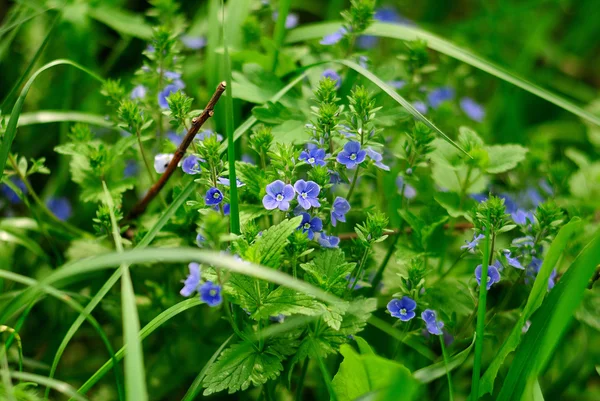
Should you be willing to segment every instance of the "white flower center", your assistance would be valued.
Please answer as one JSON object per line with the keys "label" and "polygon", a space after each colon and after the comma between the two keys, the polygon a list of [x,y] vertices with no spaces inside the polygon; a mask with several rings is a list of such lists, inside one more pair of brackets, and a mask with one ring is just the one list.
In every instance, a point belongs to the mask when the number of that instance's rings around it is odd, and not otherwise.
{"label": "white flower center", "polygon": [[213,196],[214,199],[218,199],[220,198],[220,194],[217,192],[215,192]]}
{"label": "white flower center", "polygon": [[405,308],[401,308],[399,312],[400,312],[401,315],[405,315],[407,314],[407,310]]}
{"label": "white flower center", "polygon": [[308,195],[306,192],[302,192],[301,194],[302,198],[306,199]]}
{"label": "white flower center", "polygon": [[214,289],[211,289],[209,292],[211,296],[215,296],[217,293],[218,292]]}
{"label": "white flower center", "polygon": [[349,159],[354,161],[355,159],[356,161],[357,155],[356,153],[352,153],[349,157]]}
{"label": "white flower center", "polygon": [[308,159],[309,164],[313,164],[315,162],[315,158],[313,157],[312,157]]}
{"label": "white flower center", "polygon": [[309,224],[308,222],[304,224],[304,228],[308,230],[309,228],[310,230],[311,225],[310,227],[310,222]]}
{"label": "white flower center", "polygon": [[282,194],[277,194],[276,199],[278,201],[282,201],[284,198]]}
{"label": "white flower center", "polygon": [[489,275],[487,278],[487,282],[490,282],[491,281],[491,277]]}

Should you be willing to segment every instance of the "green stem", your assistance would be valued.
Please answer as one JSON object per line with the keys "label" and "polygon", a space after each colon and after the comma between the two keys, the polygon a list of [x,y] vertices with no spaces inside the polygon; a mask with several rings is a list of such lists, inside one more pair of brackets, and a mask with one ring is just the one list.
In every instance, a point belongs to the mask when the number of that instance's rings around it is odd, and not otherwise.
{"label": "green stem", "polygon": [[286,31],[285,23],[290,10],[291,4],[291,0],[281,0],[277,11],[278,13],[278,17],[276,23],[274,34],[274,41],[275,45],[271,67],[271,72],[275,73],[277,66],[279,50],[282,47]]}
{"label": "green stem", "polygon": [[488,263],[489,265],[490,255],[493,255],[493,250],[490,249],[490,234],[493,238],[495,235],[490,233],[492,227],[487,227],[482,261],[481,284],[479,287],[479,301],[477,313],[476,338],[471,392],[471,401],[475,401],[479,399],[479,386],[481,367],[481,361],[483,349],[483,345],[485,322],[487,291]]}
{"label": "green stem", "polygon": [[351,293],[355,288],[356,286],[361,273],[363,270],[370,250],[370,246],[368,246],[365,250],[365,251],[357,268],[357,271],[355,276],[354,277],[354,282],[353,282],[349,292]]}
{"label": "green stem", "polygon": [[319,366],[325,383],[330,396],[330,400],[333,401],[337,401],[337,397],[333,388],[331,380],[331,377],[327,369],[321,356],[317,353],[317,357]]}
{"label": "green stem", "polygon": [[301,401],[302,400],[302,396],[305,378],[307,373],[309,362],[309,358],[307,357],[304,362],[302,368],[301,373],[297,387],[296,392],[296,396],[295,400],[297,401]]}
{"label": "green stem", "polygon": [[439,338],[444,361],[444,363],[446,370],[446,374],[448,382],[449,390],[449,400],[452,401],[454,400],[453,393],[451,376],[449,367],[448,366],[448,357],[447,352],[445,347],[443,335],[440,335]]}
{"label": "green stem", "polygon": [[350,188],[346,196],[346,198],[349,202],[350,200],[350,198],[354,190],[358,177],[360,166],[361,165],[357,165],[356,168],[351,184]]}
{"label": "green stem", "polygon": [[371,292],[370,290],[371,295],[375,293],[382,279],[384,271],[396,248],[396,245],[400,237],[400,233],[397,235],[393,236],[393,239],[383,260],[378,270],[377,271],[372,283]]}

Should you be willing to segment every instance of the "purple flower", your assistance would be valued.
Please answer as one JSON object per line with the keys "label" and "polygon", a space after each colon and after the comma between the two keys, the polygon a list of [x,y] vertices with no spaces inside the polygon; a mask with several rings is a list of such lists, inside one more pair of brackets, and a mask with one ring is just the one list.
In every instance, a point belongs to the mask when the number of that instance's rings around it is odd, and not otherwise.
{"label": "purple flower", "polygon": [[326,232],[323,232],[319,234],[318,243],[324,248],[334,248],[338,247],[340,240],[340,238],[333,235],[327,236]]}
{"label": "purple flower", "polygon": [[420,113],[422,114],[426,114],[428,110],[428,108],[426,104],[424,102],[420,101],[417,100],[412,103],[413,107]]}
{"label": "purple flower", "polygon": [[402,80],[395,80],[391,81],[388,81],[387,84],[393,88],[397,90],[399,90],[403,88],[406,84],[406,81]]}
{"label": "purple flower", "polygon": [[[538,274],[542,266],[543,260],[534,256],[528,266],[527,271],[527,275],[534,277]],[[556,269],[553,269],[550,276],[548,280],[548,292],[555,286],[555,281],[557,273]]]}
{"label": "purple flower", "polygon": [[471,98],[465,97],[460,100],[460,106],[461,108],[469,118],[477,122],[482,122],[485,116],[485,111],[481,105],[476,102]]}
{"label": "purple flower", "polygon": [[326,166],[325,156],[326,158],[326,153],[324,149],[316,148],[318,147],[313,147],[313,148],[302,151],[299,157],[299,160],[303,161],[314,167],[315,166]]}
{"label": "purple flower", "polygon": [[337,221],[346,222],[345,215],[351,209],[349,202],[344,198],[337,196],[332,205],[331,214],[331,222],[334,227],[337,225]]}
{"label": "purple flower", "polygon": [[181,289],[180,294],[185,297],[188,297],[194,293],[198,287],[200,283],[200,265],[197,263],[189,263],[188,267],[189,269],[189,274],[184,282],[184,287]]}
{"label": "purple flower", "polygon": [[510,251],[507,250],[503,252],[509,265],[518,269],[523,270],[525,269],[520,262],[519,263],[518,257],[511,257],[511,255]]}
{"label": "purple flower", "polygon": [[318,196],[320,192],[320,188],[319,185],[312,181],[307,182],[301,179],[297,181],[294,185],[295,190],[298,195],[297,199],[301,207],[306,210],[310,209],[312,207],[321,207],[320,203],[318,200]]}
{"label": "purple flower", "polygon": [[[488,265],[488,272],[486,284],[486,288],[489,290],[493,284],[499,282],[501,277],[499,272],[495,265]],[[482,265],[478,265],[475,270],[475,275],[478,285],[482,284],[481,283]]]}
{"label": "purple flower", "polygon": [[[0,184],[0,192],[7,198],[10,203],[15,205],[21,203],[21,194],[17,194],[12,188],[5,184]],[[24,196],[29,192],[24,182],[19,178],[15,176],[11,176],[10,181],[22,192],[22,196]]]}
{"label": "purple flower", "polygon": [[442,87],[432,90],[428,95],[428,101],[432,108],[437,109],[443,102],[454,99],[455,94],[454,89],[449,87]]}
{"label": "purple flower", "polygon": [[478,235],[476,234],[473,235],[473,240],[469,242],[470,241],[465,241],[466,245],[461,246],[461,249],[466,250],[467,250],[473,254],[475,249],[478,245],[480,240],[485,238],[485,235],[481,234]]}
{"label": "purple flower", "polygon": [[374,165],[381,169],[386,171],[390,171],[390,167],[382,163],[383,158],[382,154],[377,152],[370,147],[369,146],[366,150],[366,154],[374,161]]}
{"label": "purple flower", "polygon": [[554,193],[554,191],[552,187],[548,182],[546,179],[542,179],[539,181],[539,185],[544,192],[548,195],[552,196]]}
{"label": "purple flower", "polygon": [[206,281],[199,289],[200,296],[201,300],[211,307],[214,307],[220,305],[222,301],[221,288],[218,284],[215,284],[210,281]]}
{"label": "purple flower", "polygon": [[[230,186],[230,178],[220,177],[218,179],[219,183],[228,187]],[[240,187],[245,186],[245,184],[237,178],[236,179],[236,187]]]}
{"label": "purple flower", "polygon": [[223,194],[218,188],[212,187],[207,192],[205,196],[205,200],[206,204],[211,206],[220,204],[222,202],[223,198]]}
{"label": "purple flower", "polygon": [[166,170],[173,157],[173,154],[158,154],[155,156],[154,163],[154,167],[156,172],[160,174],[164,173]]}
{"label": "purple flower", "polygon": [[207,42],[206,38],[202,36],[185,35],[180,38],[184,46],[189,49],[196,50],[203,48],[206,46]]}
{"label": "purple flower", "polygon": [[550,276],[548,280],[548,291],[550,291],[555,285],[555,281],[557,273],[556,269],[553,269]]}
{"label": "purple flower", "polygon": [[320,218],[316,217],[311,218],[308,213],[302,213],[302,220],[298,228],[302,230],[305,234],[306,232],[308,237],[311,241],[314,237],[315,232],[319,232],[322,230],[323,226],[322,222]]}
{"label": "purple flower", "polygon": [[169,131],[167,134],[167,138],[177,147],[180,145],[183,139],[183,137],[172,131]]}
{"label": "purple flower", "polygon": [[66,197],[60,197],[56,198],[51,198],[45,203],[48,208],[59,220],[64,221],[70,218],[72,214],[72,209],[71,205],[69,201]]}
{"label": "purple flower", "polygon": [[338,184],[343,182],[338,172],[332,170],[328,170],[328,171],[330,175],[330,183],[333,184]]}
{"label": "purple flower", "polygon": [[[286,29],[290,29],[294,28],[298,25],[299,19],[298,15],[294,13],[289,13],[286,17],[285,23],[285,27]],[[274,11],[272,16],[273,20],[273,21],[277,21],[278,17],[278,11]]]}
{"label": "purple flower", "polygon": [[514,222],[519,225],[525,225],[529,223],[533,222],[533,214],[530,212],[526,211],[522,209],[517,209],[516,211],[511,213],[511,216]]}
{"label": "purple flower", "polygon": [[358,57],[358,62],[360,66],[366,69],[368,68],[368,64],[369,60],[367,56],[362,55]]}
{"label": "purple flower", "polygon": [[267,194],[262,198],[263,205],[267,210],[271,210],[278,208],[282,211],[287,211],[289,208],[289,202],[294,199],[295,193],[294,188],[289,184],[285,184],[282,180],[277,180],[267,185],[266,190]]}
{"label": "purple flower", "polygon": [[347,169],[352,169],[364,161],[366,156],[366,151],[362,150],[359,142],[355,141],[348,141],[344,146],[344,150],[339,153],[337,157],[338,162],[345,165]]}
{"label": "purple flower", "polygon": [[414,300],[406,296],[401,299],[393,299],[387,304],[387,308],[391,315],[403,321],[408,321],[415,317],[416,313],[414,311],[417,305]]}
{"label": "purple flower", "polygon": [[526,190],[526,195],[528,199],[534,207],[537,207],[540,203],[544,202],[544,198],[539,192],[536,188],[530,187]]}
{"label": "purple flower", "polygon": [[124,177],[127,178],[132,177],[136,175],[138,171],[138,167],[136,161],[134,160],[127,160],[126,163],[124,170]]}
{"label": "purple flower", "polygon": [[133,100],[140,98],[144,98],[146,96],[147,92],[147,88],[143,85],[138,85],[131,90],[130,98]]}
{"label": "purple flower", "polygon": [[336,88],[339,89],[341,85],[342,81],[340,75],[335,71],[331,69],[327,69],[322,73],[321,77],[326,78],[328,78],[336,82]]}
{"label": "purple flower", "polygon": [[398,176],[396,180],[396,184],[400,192],[404,191],[404,197],[408,199],[412,199],[416,197],[417,193],[414,187],[407,183],[405,183],[404,178],[403,176]]}
{"label": "purple flower", "polygon": [[164,109],[168,109],[169,105],[167,99],[171,94],[176,92],[180,90],[181,89],[178,85],[174,84],[168,84],[158,95],[158,103],[160,107]]}
{"label": "purple flower", "polygon": [[[378,21],[384,22],[395,23],[405,23],[409,21],[401,16],[391,7],[380,7],[374,14],[374,19]],[[368,49],[372,48],[376,46],[378,42],[378,37],[371,35],[360,35],[357,40],[357,46],[362,49]]]}
{"label": "purple flower", "polygon": [[269,316],[269,320],[273,322],[279,323],[283,323],[285,320],[285,315],[281,314],[274,316]]}
{"label": "purple flower", "polygon": [[436,312],[430,309],[426,309],[428,310],[423,311],[421,315],[422,320],[426,323],[427,330],[430,334],[437,335],[443,335],[442,328],[444,327],[444,323],[442,321],[438,321],[437,318]]}
{"label": "purple flower", "polygon": [[347,30],[343,27],[342,26],[339,30],[331,34],[324,36],[322,40],[320,42],[321,45],[333,45],[339,42],[344,36],[347,32]]}
{"label": "purple flower", "polygon": [[191,155],[187,157],[186,157],[182,163],[182,169],[184,173],[192,175],[198,174],[201,172],[200,161],[203,160],[199,157],[195,155]]}
{"label": "purple flower", "polygon": [[223,136],[211,130],[204,130],[198,134],[197,135],[195,139],[199,141],[202,141],[208,138],[216,135],[216,138],[218,142],[220,142],[224,139]]}
{"label": "purple flower", "polygon": [[206,243],[206,239],[202,234],[198,233],[196,237],[196,243],[198,247],[203,248],[205,243]]}

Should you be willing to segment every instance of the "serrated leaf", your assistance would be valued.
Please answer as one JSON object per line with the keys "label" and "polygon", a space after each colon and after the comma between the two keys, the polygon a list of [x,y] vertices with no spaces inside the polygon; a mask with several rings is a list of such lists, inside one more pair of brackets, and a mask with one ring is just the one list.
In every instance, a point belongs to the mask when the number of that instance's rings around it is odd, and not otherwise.
{"label": "serrated leaf", "polygon": [[325,306],[312,297],[293,290],[286,287],[280,286],[262,299],[260,304],[249,310],[253,319],[257,320],[279,315],[281,314],[287,316],[294,314],[300,314],[309,316],[313,316],[321,314],[326,311]]}
{"label": "serrated leaf", "polygon": [[452,192],[439,192],[434,195],[435,201],[446,210],[451,217],[463,217],[468,215],[469,211],[474,207],[476,203],[472,198],[468,197],[463,200],[461,205],[460,197],[458,193]]}
{"label": "serrated leaf", "polygon": [[252,113],[257,120],[264,123],[276,125],[281,124],[289,120],[295,120],[304,121],[305,117],[303,113],[296,109],[292,109],[288,108],[281,103],[269,101],[263,105],[252,108]]}
{"label": "serrated leaf", "polygon": [[282,222],[265,230],[252,246],[247,250],[245,260],[266,266],[275,268],[279,267],[279,260],[286,245],[289,243],[288,238],[298,227],[302,219],[302,215],[291,219],[282,221]]}
{"label": "serrated leaf", "polygon": [[489,162],[485,169],[487,173],[496,174],[505,172],[516,167],[518,163],[525,159],[525,156],[528,151],[528,149],[516,144],[507,144],[505,145],[497,145],[487,146],[486,149],[488,152]]}
{"label": "serrated leaf", "polygon": [[347,289],[348,282],[345,277],[352,272],[356,264],[346,262],[344,252],[340,249],[332,249],[330,250],[324,250],[318,253],[309,263],[301,264],[301,268],[306,272],[305,280],[320,287],[325,290],[339,296]]}

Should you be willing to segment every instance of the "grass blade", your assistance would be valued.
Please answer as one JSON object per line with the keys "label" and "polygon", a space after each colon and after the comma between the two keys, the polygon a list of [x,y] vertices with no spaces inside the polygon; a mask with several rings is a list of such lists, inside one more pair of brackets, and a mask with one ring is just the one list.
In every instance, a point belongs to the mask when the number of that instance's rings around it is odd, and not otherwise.
{"label": "grass blade", "polygon": [[[517,351],[498,397],[498,401],[520,400],[526,387],[531,386],[547,364],[583,298],[584,292],[597,267],[600,263],[600,231],[598,231],[557,283],[532,319],[531,325]],[[547,280],[543,283],[547,286]]]}
{"label": "grass blade", "polygon": [[6,164],[12,143],[16,135],[16,131],[20,114],[26,97],[33,83],[42,72],[59,65],[69,65],[79,69],[86,73],[98,81],[103,82],[103,79],[99,76],[86,68],[72,61],[64,59],[57,59],[43,66],[32,75],[23,88],[12,110],[2,142],[0,149],[0,179],[3,177]]}
{"label": "grass blade", "polygon": [[475,336],[473,342],[464,350],[449,358],[447,364],[443,361],[431,365],[413,372],[413,376],[422,383],[429,383],[437,379],[442,377],[446,374],[446,370],[451,371],[462,365],[466,360],[470,354],[475,342]]}
{"label": "grass blade", "polygon": [[271,72],[275,73],[277,66],[279,51],[283,44],[285,36],[286,30],[286,20],[288,16],[291,6],[291,0],[281,0],[277,11],[278,15],[274,32],[274,39],[275,47],[273,52],[273,56],[271,66]]}
{"label": "grass blade", "polygon": [[43,376],[25,372],[11,372],[10,375],[14,378],[20,380],[37,383],[54,389],[55,390],[78,401],[87,401],[87,398],[77,393],[75,389],[66,383],[53,379],[48,378]]}
{"label": "grass blade", "polygon": [[[600,118],[563,98],[533,83],[528,81],[489,61],[471,52],[461,48],[439,37],[421,29],[405,25],[375,22],[366,30],[365,34],[407,41],[422,39],[426,40],[429,48],[454,58],[499,78],[552,103],[596,125],[600,125]],[[341,26],[341,22],[326,22],[322,23],[304,25],[291,31],[286,38],[286,43],[294,43],[309,40],[319,39],[338,30]]]}
{"label": "grass blade", "polygon": [[21,113],[18,123],[18,127],[42,124],[65,122],[79,122],[100,127],[113,128],[114,124],[107,120],[106,120],[105,116],[75,111],[42,110],[37,112]]}

